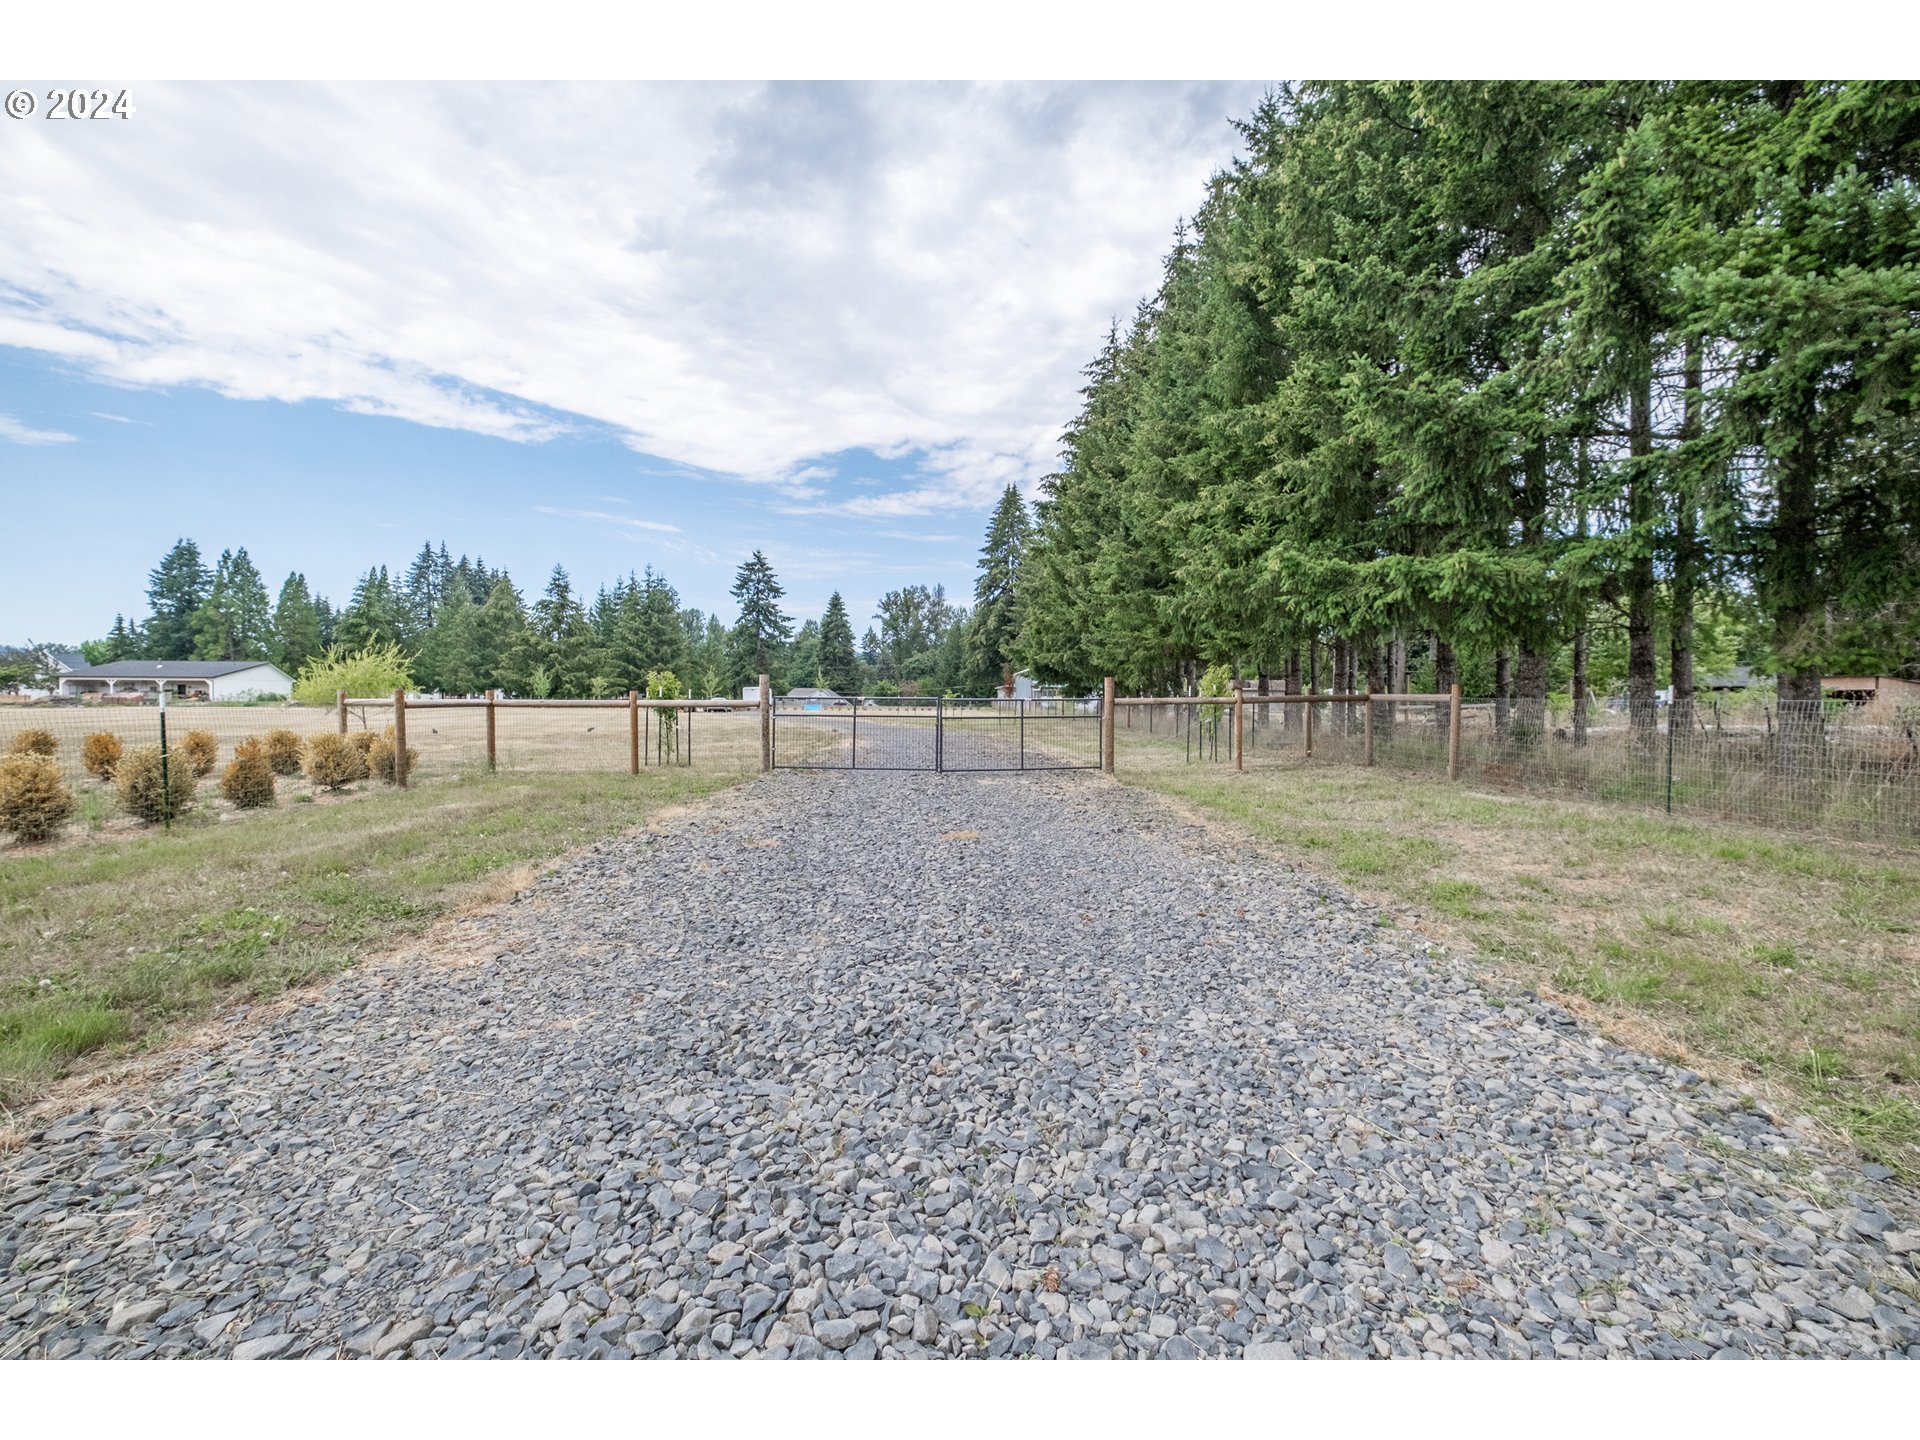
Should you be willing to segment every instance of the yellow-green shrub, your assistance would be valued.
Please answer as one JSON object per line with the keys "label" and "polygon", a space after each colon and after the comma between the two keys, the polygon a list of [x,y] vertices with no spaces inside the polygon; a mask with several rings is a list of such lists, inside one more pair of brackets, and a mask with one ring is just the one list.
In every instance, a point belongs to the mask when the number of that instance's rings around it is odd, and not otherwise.
{"label": "yellow-green shrub", "polygon": [[264,739],[266,754],[270,768],[275,775],[290,776],[299,773],[302,767],[302,739],[296,732],[285,728],[275,728],[268,731]]}
{"label": "yellow-green shrub", "polygon": [[308,740],[306,750],[306,773],[314,784],[332,790],[338,790],[358,779],[366,778],[368,772],[364,756],[345,736],[329,732],[313,736]]}
{"label": "yellow-green shrub", "polygon": [[191,808],[197,796],[197,779],[191,766],[172,756],[164,766],[160,748],[156,745],[136,748],[124,756],[116,771],[115,784],[122,807],[129,813],[148,823],[157,823],[167,818],[169,813],[178,816]]}
{"label": "yellow-green shrub", "polygon": [[123,753],[123,746],[120,738],[109,732],[96,732],[86,736],[83,741],[82,766],[85,771],[103,781],[110,781]]}
{"label": "yellow-green shrub", "polygon": [[24,841],[41,840],[55,833],[74,811],[73,795],[61,780],[57,766],[45,756],[31,753],[14,753],[0,759],[0,830],[10,831]]}
{"label": "yellow-green shrub", "polygon": [[59,742],[51,730],[40,727],[31,727],[17,731],[6,752],[13,755],[34,755],[52,758],[57,752]]}
{"label": "yellow-green shrub", "polygon": [[274,780],[266,748],[260,739],[249,737],[234,747],[233,758],[223,773],[220,783],[222,794],[238,808],[253,808],[273,805],[275,799]]}
{"label": "yellow-green shrub", "polygon": [[187,732],[174,747],[173,759],[176,763],[183,757],[196,777],[203,777],[211,773],[217,764],[219,746],[217,739],[210,731],[195,729]]}

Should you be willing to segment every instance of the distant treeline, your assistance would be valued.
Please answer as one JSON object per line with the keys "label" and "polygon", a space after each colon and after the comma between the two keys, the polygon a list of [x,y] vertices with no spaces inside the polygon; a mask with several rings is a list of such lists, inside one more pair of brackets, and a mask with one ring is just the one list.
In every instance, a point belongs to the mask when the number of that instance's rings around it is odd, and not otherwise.
{"label": "distant treeline", "polygon": [[780,606],[785,590],[759,550],[739,567],[732,593],[739,607],[732,623],[681,604],[673,585],[651,567],[583,598],[558,564],[530,604],[506,572],[429,542],[397,581],[383,565],[367,570],[342,608],[313,592],[302,573],[289,573],[274,601],[245,548],[227,551],[209,568],[193,540],[180,539],[149,575],[149,616],[135,624],[118,615],[108,636],[80,646],[91,664],[123,659],[270,659],[293,676],[332,646],[352,652],[393,642],[407,654],[410,679],[422,691],[466,694],[496,688],[517,696],[590,697],[645,689],[648,673],[671,670],[693,694],[734,693],[766,672],[777,687],[822,686],[846,693],[984,693],[1011,672],[1009,647],[1017,622],[1013,584],[1030,521],[1017,491],[1008,487],[989,525],[971,610],[948,600],[942,586],[911,585],[887,593],[858,643],[843,597],[835,591],[820,618],[795,627]]}
{"label": "distant treeline", "polygon": [[1175,235],[1159,289],[1093,360],[1059,473],[1044,481],[1022,585],[1021,659],[1053,678],[1084,685],[1112,673],[1128,688],[1180,689],[1212,661],[1282,682],[1387,687],[1410,661],[1422,684],[1511,694],[1518,725],[1537,731],[1547,690],[1624,688],[1634,727],[1650,732],[1663,680],[1684,712],[1699,671],[1745,661],[1776,677],[1780,700],[1817,700],[1822,673],[1911,671],[1920,627],[1920,456],[1913,413],[1920,382],[1920,92],[1912,82],[1616,83],[1320,83],[1276,92],[1240,127],[1244,152]]}

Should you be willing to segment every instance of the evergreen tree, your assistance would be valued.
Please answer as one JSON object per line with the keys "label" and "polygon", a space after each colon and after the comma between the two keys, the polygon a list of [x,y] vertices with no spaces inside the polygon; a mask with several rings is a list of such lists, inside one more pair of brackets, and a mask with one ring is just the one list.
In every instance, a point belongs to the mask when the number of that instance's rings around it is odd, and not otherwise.
{"label": "evergreen tree", "polygon": [[729,654],[732,686],[735,690],[754,683],[757,676],[765,673],[778,682],[777,663],[792,635],[791,618],[778,608],[784,592],[763,552],[757,550],[739,567],[731,592],[740,610],[730,637]]}
{"label": "evergreen tree", "polygon": [[182,660],[192,658],[196,648],[195,621],[212,581],[194,541],[181,538],[150,574],[148,592],[151,613],[146,625],[148,659]]}
{"label": "evergreen tree", "polygon": [[523,684],[536,681],[536,674],[546,680],[548,694],[556,698],[589,698],[603,667],[587,613],[572,590],[570,579],[563,566],[555,565],[543,596],[532,605],[522,649],[512,663]]}
{"label": "evergreen tree", "polygon": [[448,695],[468,695],[485,688],[482,683],[484,669],[480,644],[480,608],[473,604],[465,585],[449,585],[440,601],[434,623],[423,639],[418,665],[418,683],[424,688]]}
{"label": "evergreen tree", "polygon": [[521,597],[503,574],[493,585],[475,618],[475,655],[479,689],[498,689],[514,693],[524,693],[525,677],[517,667],[528,657],[530,637],[526,613]]}
{"label": "evergreen tree", "polygon": [[803,623],[795,636],[788,655],[785,673],[789,685],[818,689],[824,684],[820,662],[820,622],[810,619]]}
{"label": "evergreen tree", "polygon": [[324,650],[320,611],[302,574],[293,571],[284,581],[272,617],[272,653],[277,664],[290,676],[297,675],[301,667]]}
{"label": "evergreen tree", "polygon": [[209,589],[194,617],[195,658],[209,660],[267,659],[273,640],[271,608],[264,583],[243,546],[235,551],[223,551],[216,565]]}
{"label": "evergreen tree", "polygon": [[820,622],[817,666],[823,686],[844,695],[858,694],[861,688],[860,668],[849,616],[841,594],[837,590],[831,594]]}
{"label": "evergreen tree", "polygon": [[1010,682],[1014,648],[1021,622],[1016,580],[1031,532],[1028,510],[1016,487],[1007,486],[990,520],[981,554],[969,640],[970,678],[983,694]]}
{"label": "evergreen tree", "polygon": [[334,620],[335,642],[350,652],[385,643],[404,643],[407,629],[402,609],[385,566],[369,569],[357,584],[348,605]]}

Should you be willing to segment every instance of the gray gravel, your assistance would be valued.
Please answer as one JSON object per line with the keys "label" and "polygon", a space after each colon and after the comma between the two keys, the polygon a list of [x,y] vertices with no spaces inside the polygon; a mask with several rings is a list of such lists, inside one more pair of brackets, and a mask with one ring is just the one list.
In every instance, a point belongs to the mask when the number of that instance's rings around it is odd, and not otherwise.
{"label": "gray gravel", "polygon": [[779,775],[727,794],[652,835],[600,845],[503,909],[450,927],[438,955],[362,967],[300,1004],[246,1017],[160,1084],[60,1119],[0,1164],[0,1354],[43,1356],[952,1356],[1126,1357],[1920,1355],[1916,1205],[1883,1172],[1834,1155],[1700,1078],[1605,1044],[1550,1005],[1484,995],[1464,965],[1321,881],[1287,869],[1095,776]]}

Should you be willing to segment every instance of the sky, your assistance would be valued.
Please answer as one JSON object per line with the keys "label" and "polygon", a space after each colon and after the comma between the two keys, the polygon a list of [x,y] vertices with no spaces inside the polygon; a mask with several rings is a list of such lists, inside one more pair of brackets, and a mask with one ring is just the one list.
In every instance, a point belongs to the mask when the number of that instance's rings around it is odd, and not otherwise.
{"label": "sky", "polygon": [[145,613],[146,574],[179,536],[193,537],[207,559],[244,544],[273,591],[293,568],[339,605],[369,564],[402,568],[426,539],[506,568],[530,599],[559,562],[585,591],[651,564],[693,605],[732,618],[732,572],[757,547],[772,559],[796,618],[815,617],[838,588],[860,625],[885,589],[934,582],[968,602],[987,512],[1008,483],[1028,494],[1053,466],[1086,366],[1108,329],[1154,287],[1177,220],[1198,207],[1264,84],[437,84],[142,84],[124,122],[0,123],[0,507],[12,534],[0,567],[0,642],[84,640]]}

